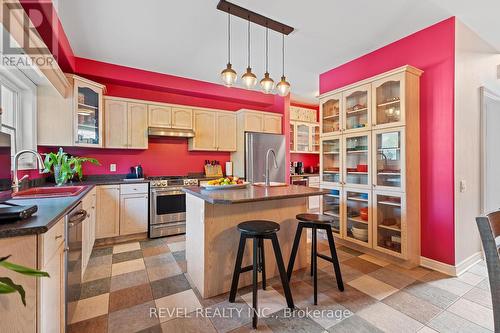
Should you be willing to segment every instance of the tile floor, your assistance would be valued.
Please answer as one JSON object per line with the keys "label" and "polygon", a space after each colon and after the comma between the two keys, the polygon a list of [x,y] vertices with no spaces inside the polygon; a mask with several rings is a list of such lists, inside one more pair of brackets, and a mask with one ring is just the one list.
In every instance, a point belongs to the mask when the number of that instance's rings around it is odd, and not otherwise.
{"label": "tile floor", "polygon": [[[290,284],[297,309],[293,314],[288,311],[279,280],[275,278],[269,280],[266,291],[259,290],[259,306],[262,311],[258,331],[273,332],[491,332],[493,328],[492,308],[486,269],[482,261],[457,279],[422,268],[407,270],[371,256],[340,246],[338,250],[345,287],[345,292],[338,291],[331,264],[319,259],[319,285],[318,306],[312,306],[312,280],[307,270],[295,271]],[[227,294],[204,300],[192,286],[186,273],[185,248],[184,235],[167,238],[128,243],[94,250],[85,276],[80,300],[69,305],[76,308],[75,315],[70,326],[70,333],[85,332],[175,332],[251,332],[251,287],[241,288],[234,304],[229,303]],[[320,244],[322,250],[327,253],[325,244]]]}

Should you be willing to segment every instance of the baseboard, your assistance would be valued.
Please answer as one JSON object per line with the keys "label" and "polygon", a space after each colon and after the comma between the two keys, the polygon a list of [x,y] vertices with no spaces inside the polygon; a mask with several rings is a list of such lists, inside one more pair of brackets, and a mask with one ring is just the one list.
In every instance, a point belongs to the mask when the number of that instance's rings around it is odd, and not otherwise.
{"label": "baseboard", "polygon": [[462,274],[468,270],[469,268],[473,266],[484,258],[483,253],[482,251],[478,251],[472,255],[462,261],[455,266],[456,268],[456,274],[457,276]]}
{"label": "baseboard", "polygon": [[482,259],[484,254],[480,251],[475,253],[461,262],[454,266],[455,265],[446,264],[429,258],[423,257],[420,258],[420,266],[427,268],[452,276],[458,276],[462,274]]}

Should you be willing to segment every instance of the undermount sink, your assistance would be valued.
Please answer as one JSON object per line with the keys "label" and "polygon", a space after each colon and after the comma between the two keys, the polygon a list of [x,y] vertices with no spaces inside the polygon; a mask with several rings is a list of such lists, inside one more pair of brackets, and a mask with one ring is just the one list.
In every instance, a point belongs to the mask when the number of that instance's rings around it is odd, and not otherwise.
{"label": "undermount sink", "polygon": [[13,194],[13,199],[24,199],[45,198],[75,196],[81,193],[87,186],[62,186],[60,187],[36,187],[21,191]]}
{"label": "undermount sink", "polygon": [[266,185],[265,182],[256,182],[258,183],[253,183],[254,186],[267,187],[275,187],[288,186],[288,184],[287,183],[275,182],[270,182],[270,185]]}

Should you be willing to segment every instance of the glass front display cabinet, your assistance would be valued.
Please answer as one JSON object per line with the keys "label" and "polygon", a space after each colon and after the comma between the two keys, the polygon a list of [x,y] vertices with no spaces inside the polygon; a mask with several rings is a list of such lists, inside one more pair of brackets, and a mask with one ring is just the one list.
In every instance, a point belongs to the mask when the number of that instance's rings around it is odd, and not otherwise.
{"label": "glass front display cabinet", "polygon": [[342,190],[338,187],[322,187],[323,189],[327,188],[330,192],[322,196],[321,207],[323,214],[327,215],[333,218],[332,229],[334,234],[341,237],[343,233],[342,222],[342,212],[341,208],[342,196]]}
{"label": "glass front display cabinet", "polygon": [[341,94],[330,97],[320,104],[321,110],[322,132],[323,135],[335,134],[339,134],[341,131],[341,100],[342,102]]}
{"label": "glass front display cabinet", "polygon": [[366,191],[354,189],[346,189],[344,191],[344,214],[346,223],[345,224],[344,237],[354,242],[364,246],[371,246],[372,241],[371,218],[371,191]]}
{"label": "glass front display cabinet", "polygon": [[381,191],[374,191],[374,231],[375,236],[374,241],[374,247],[385,252],[388,252],[394,255],[404,256],[402,244],[405,230],[405,223],[404,219],[405,209],[404,205],[405,201],[405,195],[401,193],[396,193]]}
{"label": "glass front display cabinet", "polygon": [[404,96],[405,86],[404,74],[400,73],[376,81],[372,84],[374,100],[373,104],[374,114],[373,119],[375,127],[379,128],[404,125],[405,112],[405,100]]}
{"label": "glass front display cabinet", "polygon": [[375,153],[374,160],[376,164],[373,180],[374,187],[378,189],[404,191],[404,185],[405,163],[404,159],[405,153],[404,141],[405,133],[404,128],[397,128],[391,129],[378,130],[373,132],[374,144],[373,152]]}
{"label": "glass front display cabinet", "polygon": [[341,165],[342,167],[341,152],[341,145],[342,143],[340,137],[333,137],[328,139],[324,138],[321,141],[321,160],[320,162],[322,170],[322,177],[321,181],[326,183],[337,184],[341,184],[342,178]]}
{"label": "glass front display cabinet", "polygon": [[353,186],[365,188],[371,187],[371,180],[369,176],[371,169],[371,137],[370,133],[360,135],[352,134],[343,136],[343,151],[342,155],[344,159],[343,166],[344,166],[343,170],[344,172],[343,176],[344,184],[348,186]]}
{"label": "glass front display cabinet", "polygon": [[344,120],[344,124],[343,128],[346,133],[353,132],[364,131],[370,129],[371,111],[370,99],[371,93],[370,85],[364,85],[354,89],[343,92],[344,114],[343,116]]}

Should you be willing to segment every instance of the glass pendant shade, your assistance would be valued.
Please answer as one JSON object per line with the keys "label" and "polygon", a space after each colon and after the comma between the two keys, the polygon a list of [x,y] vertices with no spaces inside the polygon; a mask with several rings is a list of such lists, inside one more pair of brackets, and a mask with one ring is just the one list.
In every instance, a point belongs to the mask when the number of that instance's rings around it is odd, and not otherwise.
{"label": "glass pendant shade", "polygon": [[257,78],[255,74],[253,73],[252,72],[250,67],[248,67],[246,73],[243,74],[241,79],[242,79],[243,84],[247,89],[251,89],[254,88],[257,83]]}
{"label": "glass pendant shade", "polygon": [[224,69],[221,73],[221,78],[225,86],[229,87],[233,86],[236,81],[237,77],[237,73],[232,69],[232,65],[229,63],[228,62],[226,69]]}
{"label": "glass pendant shade", "polygon": [[263,79],[260,82],[261,87],[264,93],[268,94],[273,92],[274,88],[275,85],[274,80],[271,79],[269,74],[270,73],[266,72]]}
{"label": "glass pendant shade", "polygon": [[276,88],[279,95],[284,97],[288,95],[290,91],[290,86],[289,82],[286,81],[286,77],[282,75],[281,80],[277,85]]}

